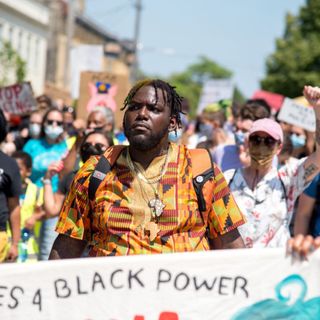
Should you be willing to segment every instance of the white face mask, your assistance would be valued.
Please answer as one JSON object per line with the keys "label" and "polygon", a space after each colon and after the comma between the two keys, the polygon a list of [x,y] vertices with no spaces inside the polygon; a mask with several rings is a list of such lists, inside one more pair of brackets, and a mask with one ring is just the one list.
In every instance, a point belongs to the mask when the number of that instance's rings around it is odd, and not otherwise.
{"label": "white face mask", "polygon": [[44,130],[46,137],[52,140],[54,140],[58,138],[63,132],[63,128],[60,126],[55,126],[55,127],[51,125],[46,125],[48,126],[45,126]]}
{"label": "white face mask", "polygon": [[31,123],[33,124],[29,124],[29,133],[30,137],[35,139],[39,137],[41,129],[41,125],[36,123]]}

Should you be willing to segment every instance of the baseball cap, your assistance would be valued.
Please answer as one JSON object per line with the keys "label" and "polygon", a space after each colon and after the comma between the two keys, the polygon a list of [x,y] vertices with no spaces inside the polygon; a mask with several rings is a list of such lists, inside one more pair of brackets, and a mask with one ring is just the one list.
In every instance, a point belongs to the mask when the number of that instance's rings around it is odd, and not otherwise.
{"label": "baseball cap", "polygon": [[264,119],[260,119],[253,122],[252,126],[249,131],[249,136],[257,132],[264,132],[271,136],[273,138],[278,141],[283,142],[283,132],[281,126],[275,121],[271,119],[267,118],[262,118]]}

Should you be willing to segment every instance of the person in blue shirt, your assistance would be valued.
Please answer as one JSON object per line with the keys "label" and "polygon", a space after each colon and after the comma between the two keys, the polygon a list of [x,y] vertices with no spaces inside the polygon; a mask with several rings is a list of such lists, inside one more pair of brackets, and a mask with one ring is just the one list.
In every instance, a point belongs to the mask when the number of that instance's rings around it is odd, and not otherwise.
{"label": "person in blue shirt", "polygon": [[315,237],[320,236],[320,174],[318,174],[300,197],[297,211],[294,224],[294,234],[304,234],[302,235],[310,234]]}
{"label": "person in blue shirt", "polygon": [[[30,177],[31,181],[39,187],[43,187],[43,182],[42,180],[50,164],[63,158],[68,152],[67,144],[64,138],[63,119],[63,114],[58,108],[51,108],[45,114],[42,122],[41,131],[39,139],[30,139],[23,148],[23,151],[29,154],[32,159],[32,172]],[[47,260],[52,245],[56,236],[56,234],[54,230],[57,218],[50,218],[43,221],[40,234],[40,249],[39,260]],[[55,193],[58,189],[59,182],[58,175],[55,175],[52,179],[52,188]]]}

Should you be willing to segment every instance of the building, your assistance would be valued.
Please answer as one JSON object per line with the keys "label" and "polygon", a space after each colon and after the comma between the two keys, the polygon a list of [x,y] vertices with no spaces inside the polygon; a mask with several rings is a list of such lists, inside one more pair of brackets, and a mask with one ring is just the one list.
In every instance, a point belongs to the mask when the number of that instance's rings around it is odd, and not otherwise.
{"label": "building", "polygon": [[[1,42],[6,41],[10,42],[12,46],[26,63],[26,80],[31,82],[35,94],[38,95],[42,93],[44,89],[46,72],[47,56],[47,40],[49,32],[49,12],[48,8],[42,5],[37,1],[29,0],[0,0],[0,38]],[[15,82],[14,76],[11,74],[12,82]]]}

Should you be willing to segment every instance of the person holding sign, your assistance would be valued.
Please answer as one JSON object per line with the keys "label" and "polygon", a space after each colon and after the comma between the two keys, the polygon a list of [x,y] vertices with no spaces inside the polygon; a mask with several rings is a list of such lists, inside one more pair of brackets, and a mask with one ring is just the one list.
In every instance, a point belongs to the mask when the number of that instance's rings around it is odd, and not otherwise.
{"label": "person holding sign", "polygon": [[261,119],[254,122],[249,132],[249,153],[251,160],[250,166],[242,169],[225,171],[225,175],[236,201],[247,219],[247,224],[238,228],[247,247],[284,247],[290,237],[289,226],[292,217],[295,201],[312,180],[319,173],[320,167],[320,87],[304,86],[304,96],[314,108],[316,119],[316,151],[305,158],[293,163],[288,163],[277,170],[272,164],[273,157],[281,152],[283,140],[283,131],[278,123],[270,119]]}
{"label": "person holding sign", "polygon": [[[184,146],[169,142],[167,134],[181,127],[181,98],[171,85],[161,80],[145,80],[136,84],[130,91],[125,101],[123,125],[125,134],[131,145],[122,147],[120,152],[108,170],[94,171],[99,159],[91,157],[78,172],[74,179],[61,211],[56,230],[59,234],[55,241],[49,259],[73,258],[80,257],[88,243],[90,248],[89,256],[106,256],[197,251],[213,249],[240,248],[245,247],[237,228],[245,222],[231,194],[221,171],[210,161],[210,172],[215,172],[208,181],[212,189],[209,205],[205,205],[205,211],[199,211],[200,203],[194,186],[193,171],[202,161],[194,162],[190,151]],[[103,179],[95,191],[92,201],[89,197],[92,176]],[[108,149],[104,156],[114,154],[115,150],[119,150],[119,145]],[[203,176],[199,175],[196,182],[205,182]],[[200,150],[206,153],[209,158],[207,150]],[[206,200],[207,195],[203,194]]]}

